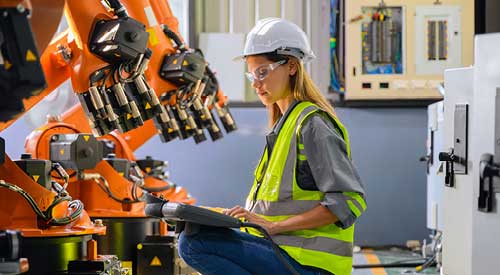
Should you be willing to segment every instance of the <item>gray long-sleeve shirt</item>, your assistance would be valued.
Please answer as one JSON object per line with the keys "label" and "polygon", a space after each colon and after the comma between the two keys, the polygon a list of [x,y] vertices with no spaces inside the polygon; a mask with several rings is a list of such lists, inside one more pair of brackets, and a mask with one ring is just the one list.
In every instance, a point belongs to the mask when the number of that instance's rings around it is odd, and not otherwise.
{"label": "gray long-sleeve shirt", "polygon": [[[364,200],[365,194],[363,185],[355,167],[347,154],[347,146],[341,135],[331,120],[318,113],[315,113],[305,120],[302,126],[299,139],[304,146],[304,150],[307,160],[301,161],[297,161],[296,174],[296,179],[298,186],[305,190],[319,190],[325,194],[324,199],[321,204],[327,207],[340,221],[336,224],[343,228],[347,228],[351,226],[356,219],[356,215],[351,211],[347,203],[350,197],[343,192],[354,192],[360,194]],[[271,132],[267,137],[267,144],[270,155],[278,134],[287,116],[291,112],[298,102],[294,102],[276,124]]]}

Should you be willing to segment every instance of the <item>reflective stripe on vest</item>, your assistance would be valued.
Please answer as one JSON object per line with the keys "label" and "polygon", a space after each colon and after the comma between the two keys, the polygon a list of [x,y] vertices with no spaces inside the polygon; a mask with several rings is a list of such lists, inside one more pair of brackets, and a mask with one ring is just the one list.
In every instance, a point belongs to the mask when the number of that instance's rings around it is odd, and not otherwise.
{"label": "reflective stripe on vest", "polygon": [[[298,138],[300,134],[300,127],[307,117],[318,112],[323,112],[315,105],[309,102],[300,102],[295,106],[286,119],[278,134],[271,156],[269,157],[266,149],[255,172],[255,179],[247,200],[247,209],[270,221],[277,221],[284,220],[292,216],[304,213],[318,206],[324,197],[323,192],[304,190],[299,187],[295,178],[295,171],[298,155],[303,148],[299,147]],[[318,228],[288,232],[273,236],[273,240],[292,257],[303,265],[318,267],[338,275],[350,274],[352,266],[352,255],[354,226],[342,229],[334,224],[330,224]],[[350,153],[347,133],[344,127],[337,119],[332,117],[331,119],[339,128],[347,146],[347,152]],[[249,229],[250,234],[260,235],[255,230]],[[353,197],[354,207],[361,206]]]}

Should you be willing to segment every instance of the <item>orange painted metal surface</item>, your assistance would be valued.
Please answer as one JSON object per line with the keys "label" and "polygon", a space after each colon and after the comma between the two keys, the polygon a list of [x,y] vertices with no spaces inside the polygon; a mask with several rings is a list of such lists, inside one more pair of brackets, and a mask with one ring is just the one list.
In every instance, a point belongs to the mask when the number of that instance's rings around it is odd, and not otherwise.
{"label": "orange painted metal surface", "polygon": [[98,248],[97,241],[92,239],[88,241],[87,242],[87,260],[97,260],[98,258],[98,252],[97,254]]}
{"label": "orange painted metal surface", "polygon": [[[2,188],[0,195],[0,229],[13,229],[20,230],[25,237],[45,237],[96,234],[104,234],[106,228],[94,226],[88,215],[84,210],[77,220],[64,226],[53,226],[42,229],[38,226],[36,214],[25,200],[18,193]],[[55,193],[48,190],[36,183],[34,179],[25,174],[7,155],[4,164],[0,165],[0,178],[7,182],[18,186],[30,194],[42,211],[46,210],[54,199]],[[67,202],[63,202],[54,209],[53,214],[56,219],[67,215],[70,210]]]}
{"label": "orange painted metal surface", "polygon": [[[66,0],[65,13],[70,29],[52,40],[44,50],[40,60],[47,80],[47,87],[38,96],[32,97],[24,101],[26,112],[66,80],[71,79],[75,93],[85,92],[89,87],[89,75],[108,64],[89,52],[88,43],[89,35],[95,20],[114,17],[97,1]],[[18,195],[8,190],[0,190],[0,229],[19,229],[27,237],[80,235],[91,234],[105,234],[105,226],[95,226],[88,217],[144,217],[144,202],[125,204],[112,200],[99,186],[94,180],[83,181],[72,177],[67,190],[71,196],[84,202],[85,209],[79,219],[65,226],[56,226],[44,229],[39,228],[35,214],[28,204]],[[178,32],[178,23],[166,1],[154,0],[123,0],[122,2],[129,12],[130,16],[144,23],[151,37],[148,46],[154,51],[146,75],[148,82],[158,95],[174,90],[175,86],[159,77],[158,73],[164,56],[174,52],[171,41],[166,38],[158,24],[151,23],[145,11],[151,6],[157,23],[165,24],[173,31]],[[32,153],[34,158],[49,159],[50,138],[53,134],[76,133],[91,133],[91,128],[79,103],[64,114],[62,122],[51,122],[32,133],[28,138],[26,144],[26,151]],[[43,210],[54,200],[55,193],[45,189],[28,176],[11,160],[7,157],[5,163],[0,166],[0,179],[17,185],[31,195]],[[142,127],[123,134],[115,132],[100,138],[112,140],[115,144],[117,157],[135,160],[134,151],[158,132],[150,119]],[[108,182],[112,193],[119,198],[130,198],[133,184],[121,176],[106,161],[101,161],[94,170],[88,172],[101,174]],[[166,199],[191,204],[195,202],[181,186],[156,193]],[[166,182],[150,176],[145,176],[145,187],[152,188],[164,186]],[[52,2],[50,16],[57,18],[61,1],[39,0],[35,3]],[[68,213],[68,203],[61,203],[54,211],[54,216],[61,217]],[[223,105],[226,99],[220,90],[217,95],[219,99],[218,104]],[[0,124],[0,131],[12,124],[15,120]],[[0,6],[20,2],[2,0]],[[40,37],[39,43],[44,46],[46,37]],[[54,26],[52,20],[43,26]],[[41,30],[51,34],[50,30]]]}
{"label": "orange painted metal surface", "polygon": [[[27,237],[42,237],[99,234],[104,234],[106,229],[104,226],[95,226],[91,221],[87,212],[83,211],[78,219],[64,226],[52,226],[48,227],[38,224],[36,214],[26,201],[18,193],[2,188],[0,195],[0,229],[18,229]],[[48,87],[41,93],[24,101],[25,110],[28,110],[37,103],[69,77],[69,67],[63,64],[55,65],[54,53],[60,50],[63,44],[69,48],[71,43],[63,36],[55,40],[45,49],[46,44],[50,39],[59,23],[63,1],[41,0],[33,2],[39,10],[33,13],[32,25],[37,25],[33,29],[38,36],[37,44],[41,51],[45,50],[40,60],[46,76]],[[0,178],[8,183],[13,184],[21,188],[31,196],[42,212],[54,201],[55,193],[39,185],[35,180],[24,173],[7,155],[6,160],[0,167]],[[52,214],[56,219],[66,216],[73,210],[68,207],[68,202],[62,202],[53,209]],[[14,119],[8,122],[0,124],[0,130],[4,129],[15,121]],[[43,19],[39,14],[43,11],[53,17]],[[4,6],[7,2],[11,3],[16,1],[1,1],[0,6]]]}

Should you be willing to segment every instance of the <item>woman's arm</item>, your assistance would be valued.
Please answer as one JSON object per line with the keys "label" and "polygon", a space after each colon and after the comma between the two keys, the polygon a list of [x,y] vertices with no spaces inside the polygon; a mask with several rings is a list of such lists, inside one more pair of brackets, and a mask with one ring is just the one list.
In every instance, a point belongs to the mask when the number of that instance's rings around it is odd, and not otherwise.
{"label": "woman's arm", "polygon": [[252,213],[240,206],[236,206],[225,211],[225,214],[238,218],[244,218],[248,221],[259,225],[266,229],[270,235],[275,235],[284,232],[315,228],[334,223],[338,221],[338,218],[327,208],[319,204],[318,206],[302,214],[294,216],[282,221],[276,222],[268,221],[261,217],[253,213]]}

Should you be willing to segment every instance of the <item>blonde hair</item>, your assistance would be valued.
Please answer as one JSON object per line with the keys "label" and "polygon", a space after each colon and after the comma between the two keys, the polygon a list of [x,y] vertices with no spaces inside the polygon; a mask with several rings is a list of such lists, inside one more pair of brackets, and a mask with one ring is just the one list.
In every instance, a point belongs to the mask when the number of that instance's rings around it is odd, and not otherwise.
{"label": "blonde hair", "polygon": [[[290,77],[290,85],[291,91],[295,100],[300,101],[308,101],[318,105],[318,107],[333,117],[337,117],[336,116],[334,109],[320,91],[319,89],[312,80],[307,72],[304,67],[304,64],[294,57],[290,57],[286,56],[289,61],[294,60],[296,64],[297,68],[295,75]],[[281,118],[282,114],[277,104],[275,103],[269,106],[268,105],[269,119],[269,127],[272,128],[275,123]],[[276,56],[274,56],[269,59],[276,59]],[[266,57],[270,57],[266,55]],[[284,59],[283,57],[280,59]]]}

